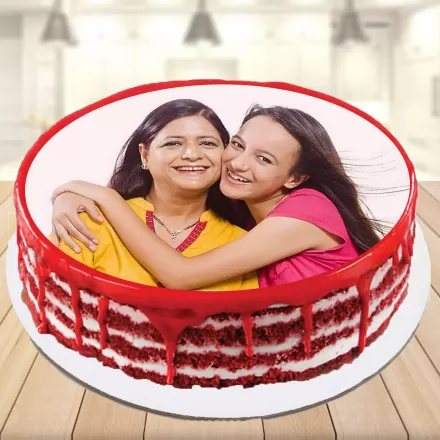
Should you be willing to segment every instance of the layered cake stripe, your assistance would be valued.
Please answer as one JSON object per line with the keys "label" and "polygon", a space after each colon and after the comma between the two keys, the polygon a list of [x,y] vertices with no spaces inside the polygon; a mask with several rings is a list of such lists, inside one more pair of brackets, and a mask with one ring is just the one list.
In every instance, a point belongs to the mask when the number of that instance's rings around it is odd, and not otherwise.
{"label": "layered cake stripe", "polygon": [[[376,333],[382,330],[406,295],[410,266],[405,256],[410,251],[398,249],[387,261],[360,284],[331,293],[313,304],[297,307],[281,304],[245,316],[229,313],[209,316],[199,325],[184,329],[179,338],[173,358],[173,385],[177,387],[202,386],[226,386],[239,385],[248,386],[276,381],[274,377],[284,377],[290,380],[302,380],[321,374],[324,365],[337,367],[359,355]],[[92,292],[72,286],[53,272],[48,273],[43,279],[36,269],[35,253],[21,242],[22,270],[28,305],[33,316],[38,316],[41,329],[41,311],[44,310],[48,330],[62,343],[86,356],[94,356],[105,365],[120,369],[138,379],[149,379],[163,384],[167,383],[169,359],[167,355],[167,347],[160,332],[154,327],[144,312],[128,304],[121,304]],[[44,286],[44,296],[40,293]],[[346,359],[340,362],[335,359]]]}

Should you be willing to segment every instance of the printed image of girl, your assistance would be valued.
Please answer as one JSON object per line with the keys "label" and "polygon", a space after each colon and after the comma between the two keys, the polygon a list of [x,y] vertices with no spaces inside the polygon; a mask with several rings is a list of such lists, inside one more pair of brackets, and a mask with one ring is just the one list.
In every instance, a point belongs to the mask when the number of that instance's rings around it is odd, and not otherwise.
{"label": "printed image of girl", "polygon": [[[346,173],[339,156],[326,130],[314,117],[302,111],[279,106],[269,107],[254,106],[247,114],[237,134],[233,136],[222,156],[221,192],[236,203],[235,212],[250,225],[248,232],[237,239],[191,258],[187,258],[165,243],[129,208],[117,191],[111,188],[79,181],[69,182],[54,191],[55,204],[59,196],[66,199],[63,218],[54,220],[55,227],[63,227],[76,215],[79,203],[88,203],[92,200],[97,204],[129,251],[166,287],[176,289],[195,289],[258,270],[260,287],[284,284],[307,278],[344,265],[379,242],[379,228],[375,222],[367,218],[360,205],[357,188]],[[191,163],[195,166],[202,163],[200,159],[194,157]],[[155,224],[155,228],[164,228],[160,218]],[[78,195],[84,198],[74,200]]]}

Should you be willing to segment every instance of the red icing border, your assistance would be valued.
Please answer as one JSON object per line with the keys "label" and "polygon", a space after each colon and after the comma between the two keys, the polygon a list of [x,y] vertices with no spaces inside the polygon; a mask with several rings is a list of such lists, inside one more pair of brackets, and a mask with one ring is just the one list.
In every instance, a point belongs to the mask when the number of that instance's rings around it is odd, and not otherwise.
{"label": "red icing border", "polygon": [[[403,148],[389,131],[367,114],[344,102],[324,94],[289,84],[214,80],[191,80],[145,85],[123,91],[88,106],[62,119],[41,136],[27,154],[21,165],[15,186],[14,199],[17,215],[17,229],[24,237],[27,245],[35,250],[38,260],[40,287],[51,270],[70,282],[72,288],[89,289],[106,297],[100,299],[100,326],[105,327],[103,323],[108,305],[108,298],[120,303],[133,305],[143,311],[154,326],[160,331],[167,346],[168,370],[167,382],[172,384],[174,372],[173,360],[178,337],[184,328],[201,324],[208,316],[226,312],[241,313],[247,340],[246,354],[251,357],[253,352],[252,335],[252,313],[262,310],[274,304],[288,304],[294,306],[301,306],[306,325],[305,343],[309,352],[310,304],[314,303],[332,291],[357,285],[364,306],[363,318],[367,316],[371,280],[374,271],[392,256],[396,263],[396,249],[402,244],[402,259],[408,264],[412,253],[412,233],[409,229],[415,217],[417,190],[414,168]],[[293,283],[274,287],[243,291],[217,292],[183,291],[152,287],[122,280],[91,269],[60,251],[42,234],[31,217],[25,200],[25,189],[28,172],[35,157],[48,141],[65,127],[77,119],[101,107],[129,97],[159,90],[198,85],[245,85],[279,89],[303,94],[324,100],[349,110],[371,123],[392,141],[404,159],[409,173],[410,181],[409,199],[401,217],[386,237],[370,250],[351,262],[343,266],[320,275]],[[362,326],[358,351],[362,351],[366,343],[366,321]],[[43,306],[41,332],[47,332]],[[39,304],[44,302],[44,288],[40,288]],[[105,347],[105,340],[101,340],[101,347]]]}

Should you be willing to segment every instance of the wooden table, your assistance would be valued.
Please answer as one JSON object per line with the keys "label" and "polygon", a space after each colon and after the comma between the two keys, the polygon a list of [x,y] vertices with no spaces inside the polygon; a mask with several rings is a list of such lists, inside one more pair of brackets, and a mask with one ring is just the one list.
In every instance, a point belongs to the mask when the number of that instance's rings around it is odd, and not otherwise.
{"label": "wooden table", "polygon": [[11,305],[6,286],[5,259],[8,240],[15,230],[15,214],[11,195],[13,183],[0,182],[0,431],[2,440],[17,439],[103,438],[120,439],[264,439],[268,440],[298,438],[332,439],[336,438],[394,439],[407,438],[440,439],[440,182],[423,182],[420,186],[418,205],[418,218],[430,252],[432,268],[432,286],[429,304],[416,335],[404,350],[382,373],[353,391],[329,403],[295,414],[267,420],[233,421],[189,421],[161,416],[123,406],[84,388],[62,374],[38,353],[22,327]]}

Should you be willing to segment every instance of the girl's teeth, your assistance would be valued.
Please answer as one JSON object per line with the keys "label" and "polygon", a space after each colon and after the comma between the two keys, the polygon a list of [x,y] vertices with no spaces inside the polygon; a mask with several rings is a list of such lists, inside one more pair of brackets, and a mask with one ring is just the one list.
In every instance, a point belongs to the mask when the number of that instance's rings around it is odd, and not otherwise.
{"label": "girl's teeth", "polygon": [[233,174],[229,171],[228,172],[229,176],[234,180],[239,181],[245,183],[249,183],[250,181],[246,179],[239,177]]}

